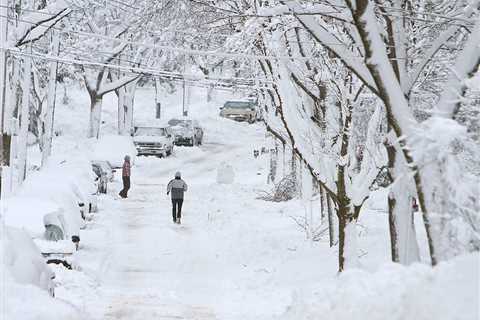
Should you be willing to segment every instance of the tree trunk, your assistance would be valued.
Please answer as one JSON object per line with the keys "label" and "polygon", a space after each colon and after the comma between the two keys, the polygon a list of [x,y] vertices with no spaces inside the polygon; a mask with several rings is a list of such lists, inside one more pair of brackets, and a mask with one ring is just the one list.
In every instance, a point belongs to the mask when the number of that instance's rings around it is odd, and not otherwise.
{"label": "tree trunk", "polygon": [[129,84],[126,87],[125,108],[125,121],[124,130],[122,134],[123,135],[130,135],[133,129],[134,104],[135,97],[136,83],[137,82]]}
{"label": "tree trunk", "polygon": [[387,152],[389,160],[389,172],[392,183],[388,198],[389,220],[389,225],[391,245],[391,255],[392,261],[407,265],[420,260],[419,249],[417,241],[413,218],[412,206],[410,189],[413,188],[413,181],[408,181],[408,174],[400,170],[404,168],[403,163],[402,154],[398,152],[394,145],[394,140],[387,147]]}
{"label": "tree trunk", "polygon": [[[349,214],[345,212],[338,212],[339,220],[339,253],[338,257],[339,267],[339,273],[346,269],[356,267],[358,266],[357,245],[357,236],[356,225],[357,221]],[[337,209],[340,211],[346,210],[345,209]]]}
{"label": "tree trunk", "polygon": [[114,91],[118,94],[117,95],[118,104],[117,105],[118,115],[117,126],[118,134],[120,135],[124,135],[125,128],[126,114],[126,109],[125,102],[126,94],[125,89],[126,88],[122,87]]}
{"label": "tree trunk", "polygon": [[93,91],[90,95],[91,102],[90,115],[89,127],[88,134],[88,138],[96,138],[98,139],[99,137],[101,122],[102,103],[103,97],[98,95],[94,92]]}
{"label": "tree trunk", "polygon": [[338,223],[338,219],[334,212],[333,208],[332,207],[332,201],[330,195],[326,194],[326,199],[327,213],[329,228],[329,243],[330,247],[333,247],[338,241],[338,237],[336,233]]}
{"label": "tree trunk", "polygon": [[[44,133],[42,138],[43,142],[42,159],[42,167],[46,164],[48,158],[51,154],[53,134],[54,116],[55,101],[56,91],[56,82],[58,62],[52,61],[50,64],[48,88],[47,97],[47,104],[46,108],[44,122],[45,120],[44,129]],[[59,36],[56,32],[52,35],[53,39],[52,50],[54,54],[58,54],[59,40]],[[65,94],[66,96],[66,89]]]}
{"label": "tree trunk", "polygon": [[17,185],[19,185],[24,181],[26,176],[27,162],[28,133],[29,126],[30,112],[29,108],[30,104],[29,97],[30,97],[31,67],[31,59],[25,56],[24,63],[24,70],[22,86],[22,101],[21,116],[20,131],[18,143],[18,178]]}
{"label": "tree trunk", "polygon": [[118,134],[126,136],[131,134],[133,122],[133,113],[134,101],[136,86],[137,81],[133,81],[115,90],[118,98]]}
{"label": "tree trunk", "polygon": [[325,195],[323,191],[323,189],[321,185],[317,183],[318,187],[319,196],[320,204],[320,210],[321,222],[323,225],[325,218],[325,213],[326,209],[325,200]]}
{"label": "tree trunk", "polygon": [[[419,251],[414,224],[410,197],[400,190],[391,190],[388,201],[389,211],[389,218],[391,241],[392,261],[407,265],[420,261]],[[397,187],[393,185],[393,189],[397,189]]]}

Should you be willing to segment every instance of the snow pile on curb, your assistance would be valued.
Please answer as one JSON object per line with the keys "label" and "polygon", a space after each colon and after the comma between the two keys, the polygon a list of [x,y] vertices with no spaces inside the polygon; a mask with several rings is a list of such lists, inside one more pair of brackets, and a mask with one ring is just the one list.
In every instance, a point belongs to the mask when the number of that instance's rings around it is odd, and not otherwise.
{"label": "snow pile on curb", "polygon": [[7,294],[2,299],[2,304],[0,304],[0,311],[6,319],[38,320],[41,319],[57,320],[70,319],[74,320],[81,318],[79,312],[69,305],[59,300],[53,299],[48,293],[53,287],[52,277],[53,273],[49,266],[44,261],[35,245],[28,234],[22,230],[9,227],[2,229],[6,232],[0,238],[0,273],[2,276],[2,291]]}
{"label": "snow pile on curb", "polygon": [[311,319],[338,320],[364,319],[375,320],[402,320],[406,319],[425,320],[463,320],[479,319],[479,289],[480,257],[479,253],[475,253],[458,257],[452,260],[442,263],[434,268],[419,264],[407,267],[393,263],[387,265],[377,272],[371,273],[359,270],[346,271],[321,291],[314,292],[312,296],[306,297],[300,293],[295,295],[291,306],[281,319]]}
{"label": "snow pile on curb", "polygon": [[[2,201],[2,214],[6,227],[1,230],[0,245],[0,275],[4,275],[1,286],[5,296],[0,307],[0,312],[7,319],[38,320],[51,319],[80,319],[80,312],[70,305],[60,300],[51,297],[55,286],[53,279],[54,273],[41,254],[37,244],[32,239],[41,242],[44,237],[45,227],[44,216],[53,215],[47,220],[52,222],[54,217],[64,219],[65,223],[59,223],[65,230],[66,239],[62,244],[72,247],[70,236],[79,235],[80,229],[84,224],[81,215],[79,203],[87,204],[94,200],[92,195],[96,190],[90,160],[85,156],[86,152],[76,144],[62,143],[59,148],[69,147],[62,152],[58,151],[50,157],[48,162],[41,170],[28,173],[27,178],[19,188],[8,198]],[[56,246],[60,242],[51,242]]]}

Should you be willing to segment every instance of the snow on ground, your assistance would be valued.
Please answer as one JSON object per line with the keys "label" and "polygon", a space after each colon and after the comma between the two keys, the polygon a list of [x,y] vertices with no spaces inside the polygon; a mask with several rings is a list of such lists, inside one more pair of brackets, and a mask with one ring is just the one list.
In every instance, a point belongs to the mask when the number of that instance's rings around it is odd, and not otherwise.
{"label": "snow on ground", "polygon": [[[218,118],[218,109],[226,95],[219,95],[215,102],[205,103],[205,92],[197,92],[191,98],[190,114],[200,120],[206,133],[202,147],[176,147],[172,156],[165,159],[138,157],[132,169],[132,188],[127,199],[121,199],[116,195],[121,188],[119,175],[109,187],[108,194],[99,198],[100,211],[81,233],[80,250],[73,256],[75,270],[55,267],[57,285],[56,294],[58,301],[66,301],[82,314],[84,319],[233,319],[475,319],[478,315],[478,254],[461,257],[432,269],[424,265],[405,267],[389,263],[387,216],[384,210],[385,193],[380,192],[368,202],[359,222],[359,253],[361,270],[351,270],[337,277],[337,247],[329,249],[327,237],[315,242],[310,240],[292,218],[307,216],[307,207],[300,199],[277,204],[256,199],[261,190],[268,190],[267,180],[269,155],[253,158],[253,150],[268,145],[262,125],[251,125]],[[78,138],[86,135],[88,116],[88,98],[84,92],[72,88],[70,105],[64,106],[58,104],[56,130],[61,133],[54,143],[54,153],[83,152],[90,158],[96,142]],[[166,183],[180,170],[189,187],[184,205],[182,226],[172,224],[170,200],[166,194]],[[137,120],[147,120],[154,115],[153,90],[140,88],[137,92],[135,114]],[[115,133],[116,108],[114,95],[108,95],[104,102],[102,134],[107,138]],[[181,101],[178,93],[163,99],[165,119],[181,115]],[[222,179],[227,165],[233,169],[234,179]],[[58,305],[58,311],[59,319],[65,319],[65,309]],[[45,297],[32,296],[31,301],[44,302]],[[318,203],[312,204],[313,214],[318,213]]]}
{"label": "snow on ground", "polygon": [[[121,200],[116,195],[121,188],[119,176],[99,204],[101,210],[82,233],[81,249],[75,257],[80,269],[72,271],[56,270],[61,285],[57,290],[57,295],[71,302],[92,319],[315,319],[386,319],[471,319],[475,317],[478,298],[478,255],[460,258],[433,270],[427,266],[417,265],[408,268],[391,264],[383,265],[389,258],[387,217],[379,200],[371,201],[360,222],[359,252],[361,265],[366,271],[354,270],[337,277],[336,248],[329,249],[326,238],[318,242],[309,241],[291,217],[306,215],[306,206],[299,200],[282,203],[269,203],[256,199],[259,190],[267,190],[268,154],[254,160],[252,150],[267,144],[262,126],[222,120],[217,116],[221,98],[213,103],[204,103],[204,96],[195,96],[191,101],[199,101],[190,108],[192,116],[198,118],[206,131],[204,145],[198,148],[177,147],[170,158],[139,157],[132,169],[132,187],[128,200]],[[181,227],[172,223],[170,201],[166,193],[166,185],[176,171],[181,171],[188,185]],[[153,91],[140,88],[136,100],[136,120],[146,120],[154,116]],[[116,109],[114,97],[105,98],[102,133],[111,135],[115,130]],[[181,99],[173,96],[165,98],[164,111],[167,119],[181,114]],[[233,167],[235,178],[232,184],[218,184],[218,168]]]}

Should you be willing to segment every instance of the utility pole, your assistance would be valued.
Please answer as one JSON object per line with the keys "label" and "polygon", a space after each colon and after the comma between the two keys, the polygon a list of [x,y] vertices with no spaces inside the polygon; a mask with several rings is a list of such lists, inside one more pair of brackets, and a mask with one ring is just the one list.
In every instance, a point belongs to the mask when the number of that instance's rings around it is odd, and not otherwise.
{"label": "utility pole", "polygon": [[183,75],[183,92],[182,105],[183,113],[182,111],[183,116],[187,116],[188,114],[188,113],[185,107],[186,91],[185,79],[185,75]]}
{"label": "utility pole", "polygon": [[[8,143],[5,135],[6,131],[5,124],[5,105],[7,65],[7,53],[6,49],[8,45],[7,41],[8,11],[8,0],[0,0],[0,245],[3,246],[6,230],[4,222],[4,199],[6,195],[5,184],[7,184],[10,179],[8,179],[10,175],[9,168],[7,167],[9,159],[7,156],[9,154],[5,150],[5,148],[10,148],[9,141]],[[0,270],[3,270],[0,274],[2,287],[0,288],[1,292],[0,297],[0,316],[2,320],[6,320],[6,297],[5,299],[6,294],[4,269],[5,263],[5,254],[0,254]]]}
{"label": "utility pole", "polygon": [[[43,137],[44,140],[43,143],[44,148],[42,154],[42,167],[46,164],[47,160],[51,153],[53,135],[54,113],[55,106],[56,86],[56,82],[58,62],[56,61],[51,61],[49,67],[50,68],[49,73],[48,87],[47,100],[47,109],[45,123],[45,131]],[[59,37],[58,33],[52,33],[52,52],[54,55],[58,55],[59,45]]]}
{"label": "utility pole", "polygon": [[158,119],[162,118],[161,117],[161,104],[159,94],[160,96],[160,80],[158,76],[156,77],[155,78],[155,98],[156,114],[155,118]]}
{"label": "utility pole", "polygon": [[7,183],[7,176],[9,176],[8,172],[9,156],[7,149],[10,149],[10,137],[7,133],[6,122],[7,122],[5,108],[6,87],[7,69],[7,52],[6,48],[8,47],[8,0],[0,0],[0,198],[4,199],[5,191],[2,187],[3,183]]}
{"label": "utility pole", "polygon": [[186,53],[184,56],[184,57],[183,76],[182,74],[183,84],[183,89],[182,108],[182,112],[183,116],[187,116],[188,115],[188,111],[186,109],[186,89],[185,74],[187,59]]}
{"label": "utility pole", "polygon": [[[22,88],[22,104],[21,113],[20,130],[18,140],[18,175],[17,177],[18,179],[15,184],[15,187],[17,187],[26,179],[27,163],[28,133],[30,116],[30,108],[29,99],[30,95],[31,75],[31,63],[32,58],[26,55],[23,60],[24,62]],[[30,45],[30,53],[31,51],[31,43]]]}

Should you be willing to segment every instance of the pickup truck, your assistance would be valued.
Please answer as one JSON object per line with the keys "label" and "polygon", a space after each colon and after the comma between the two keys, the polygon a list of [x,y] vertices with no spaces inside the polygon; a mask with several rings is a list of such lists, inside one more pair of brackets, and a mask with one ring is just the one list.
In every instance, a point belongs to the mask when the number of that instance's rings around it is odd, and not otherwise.
{"label": "pickup truck", "polygon": [[152,155],[160,157],[165,157],[171,155],[173,151],[174,142],[174,138],[170,130],[168,126],[136,126],[132,135],[134,144],[137,150],[137,155]]}

